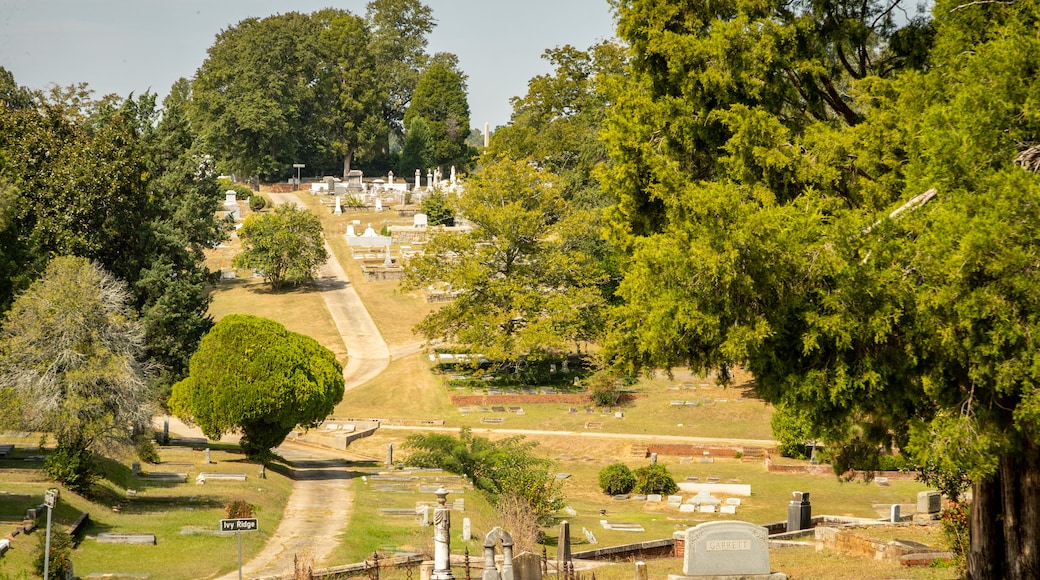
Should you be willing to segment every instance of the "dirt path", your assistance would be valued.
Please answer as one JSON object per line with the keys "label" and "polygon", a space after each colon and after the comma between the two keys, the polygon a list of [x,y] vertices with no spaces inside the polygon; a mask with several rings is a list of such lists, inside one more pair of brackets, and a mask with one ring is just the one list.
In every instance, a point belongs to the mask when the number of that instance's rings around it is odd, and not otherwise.
{"label": "dirt path", "polygon": [[[383,371],[390,362],[390,352],[379,331],[328,243],[324,245],[330,258],[320,270],[317,282],[331,317],[342,337],[347,351],[348,361],[344,369],[345,389],[349,390],[363,384]],[[270,193],[272,200],[275,204],[292,203],[302,207],[299,198],[294,193]]]}
{"label": "dirt path", "polygon": [[[243,566],[242,575],[246,578],[261,578],[291,575],[293,571],[293,556],[310,557],[316,569],[330,564],[325,561],[338,544],[349,520],[354,500],[353,478],[357,475],[346,466],[347,453],[284,442],[276,451],[289,462],[295,471],[296,478],[280,524],[259,554]],[[389,363],[390,351],[327,241],[325,246],[330,258],[320,271],[317,282],[326,305],[347,349],[348,361],[344,368],[345,389],[349,390],[363,384],[383,371]],[[295,194],[271,193],[274,204],[293,203],[302,206]],[[180,424],[171,424],[171,431],[198,437],[202,435]],[[238,570],[219,579],[237,580]]]}
{"label": "dirt path", "polygon": [[[327,559],[337,545],[350,517],[354,500],[353,481],[356,474],[348,469],[342,453],[289,443],[285,443],[276,450],[293,468],[296,478],[280,524],[259,554],[243,566],[243,578],[292,577],[294,557],[311,558],[315,569],[331,565]],[[238,570],[218,580],[238,580]]]}

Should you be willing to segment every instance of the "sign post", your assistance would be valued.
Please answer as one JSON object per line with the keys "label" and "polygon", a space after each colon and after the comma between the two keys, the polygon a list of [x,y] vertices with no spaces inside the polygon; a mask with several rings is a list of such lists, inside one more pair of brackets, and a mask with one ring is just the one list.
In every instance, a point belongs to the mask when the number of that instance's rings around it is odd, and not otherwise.
{"label": "sign post", "polygon": [[47,507],[47,521],[45,545],[44,560],[44,567],[43,576],[44,580],[48,580],[49,576],[50,539],[51,533],[52,512],[56,504],[58,493],[58,489],[50,489],[45,492],[44,502]]}
{"label": "sign post", "polygon": [[223,532],[235,531],[237,535],[239,570],[239,580],[242,580],[242,554],[241,531],[258,531],[258,520],[255,518],[238,518],[236,519],[224,519],[220,520],[220,530]]}
{"label": "sign post", "polygon": [[298,163],[294,163],[293,166],[296,170],[296,177],[295,186],[294,190],[298,190],[300,185],[300,170],[305,167],[305,164]]}

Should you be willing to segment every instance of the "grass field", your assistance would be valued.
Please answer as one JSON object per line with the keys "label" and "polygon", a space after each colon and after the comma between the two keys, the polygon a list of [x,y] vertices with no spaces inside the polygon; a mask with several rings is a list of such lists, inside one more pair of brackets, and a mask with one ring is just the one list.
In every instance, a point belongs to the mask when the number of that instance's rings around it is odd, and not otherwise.
{"label": "grass field", "polygon": [[[237,566],[237,542],[235,536],[215,534],[221,518],[226,518],[224,506],[234,500],[243,500],[254,506],[260,525],[259,532],[242,534],[243,558],[249,558],[258,552],[282,519],[282,512],[293,483],[274,469],[268,469],[266,479],[257,479],[258,465],[245,460],[236,446],[217,444],[211,446],[211,458],[214,464],[204,465],[202,452],[186,447],[167,447],[160,450],[161,464],[143,466],[143,471],[188,472],[188,483],[153,482],[134,477],[129,468],[130,456],[104,462],[106,475],[97,497],[91,500],[63,489],[53,516],[53,526],[68,527],[84,511],[91,515],[82,544],[72,553],[76,574],[83,577],[93,573],[145,574],[156,580],[185,580],[215,576],[233,571]],[[51,486],[39,469],[40,463],[21,460],[29,451],[19,448],[12,459],[0,460],[0,482],[8,498],[0,502],[0,515],[9,517],[25,513],[25,509],[42,503],[44,491]],[[33,550],[43,530],[31,534],[17,536],[10,551],[3,556],[0,571],[12,572],[30,570]],[[95,536],[100,533],[147,533],[156,535],[156,546],[147,546],[97,543]],[[194,478],[200,471],[247,473],[247,482],[209,482],[204,486],[196,486]]]}

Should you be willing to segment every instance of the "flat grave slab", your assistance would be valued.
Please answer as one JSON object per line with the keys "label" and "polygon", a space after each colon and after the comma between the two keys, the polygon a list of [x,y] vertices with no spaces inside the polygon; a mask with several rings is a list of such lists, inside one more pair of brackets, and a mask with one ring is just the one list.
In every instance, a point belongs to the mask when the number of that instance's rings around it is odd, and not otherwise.
{"label": "flat grave slab", "polygon": [[119,544],[152,545],[156,545],[156,539],[154,534],[140,533],[101,533],[96,536],[98,543]]}

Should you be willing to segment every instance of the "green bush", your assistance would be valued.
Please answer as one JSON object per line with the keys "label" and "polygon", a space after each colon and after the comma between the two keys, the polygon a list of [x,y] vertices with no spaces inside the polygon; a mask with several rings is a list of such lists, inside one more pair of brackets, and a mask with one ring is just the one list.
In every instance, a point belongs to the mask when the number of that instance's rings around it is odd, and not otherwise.
{"label": "green bush", "polygon": [[267,203],[265,198],[258,194],[254,194],[249,197],[249,204],[250,210],[255,212],[260,211],[265,208]]}
{"label": "green bush", "polygon": [[621,382],[613,376],[606,373],[597,373],[590,380],[589,392],[592,402],[596,405],[602,407],[614,407],[619,401],[622,393],[621,388]]}
{"label": "green bush", "polygon": [[947,546],[954,555],[954,564],[962,569],[965,563],[965,559],[969,546],[969,538],[971,506],[970,502],[951,502],[951,505],[940,512],[940,523]]}
{"label": "green bush", "polygon": [[[51,531],[50,542],[50,555],[48,565],[48,577],[53,578],[66,578],[73,569],[71,557],[72,549],[72,540],[70,535],[59,526],[54,526]],[[36,574],[42,578],[44,569],[44,555],[46,551],[46,533],[37,533],[37,541],[34,551],[33,567]]]}
{"label": "green bush", "polygon": [[135,442],[135,451],[138,458],[142,461],[153,464],[158,464],[161,460],[157,446],[151,440],[144,436],[140,436]]}
{"label": "green bush", "polygon": [[225,512],[228,519],[251,518],[254,514],[254,506],[244,500],[238,499],[239,500],[234,500],[225,506]]}
{"label": "green bush", "polygon": [[98,475],[92,452],[88,449],[76,448],[60,444],[45,460],[44,469],[48,475],[71,490],[80,493],[87,492]]}
{"label": "green bush", "polygon": [[600,471],[598,477],[600,488],[608,495],[614,495],[630,493],[636,484],[636,478],[628,466],[622,463],[613,463]]}
{"label": "green bush", "polygon": [[655,494],[668,495],[673,494],[678,490],[678,486],[666,468],[663,464],[653,464],[635,470],[634,475],[636,479],[634,491],[640,494]]}

